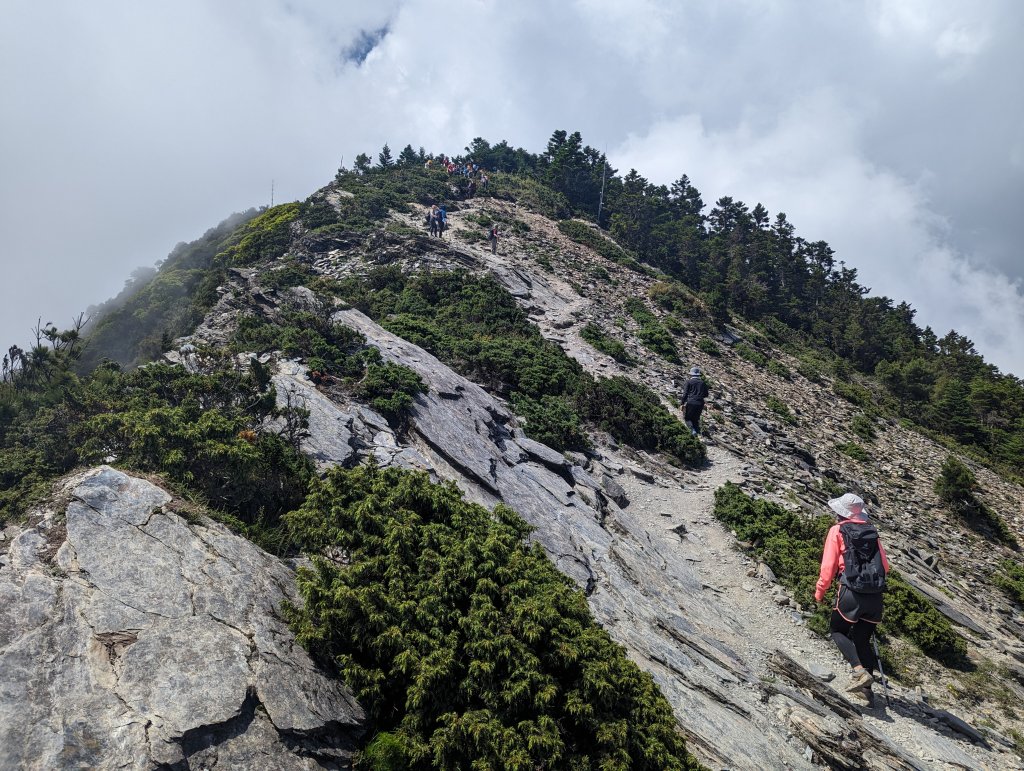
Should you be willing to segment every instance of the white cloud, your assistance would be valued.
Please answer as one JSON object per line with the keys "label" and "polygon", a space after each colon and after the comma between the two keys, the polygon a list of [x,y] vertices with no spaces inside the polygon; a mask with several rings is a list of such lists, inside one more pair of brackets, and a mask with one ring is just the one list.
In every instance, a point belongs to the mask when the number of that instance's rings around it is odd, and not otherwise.
{"label": "white cloud", "polygon": [[949,221],[931,207],[924,188],[870,162],[863,154],[857,122],[830,92],[823,91],[795,103],[768,132],[755,132],[744,122],[727,131],[708,131],[698,116],[686,115],[658,123],[642,136],[632,136],[609,155],[614,165],[655,171],[647,176],[657,183],[669,183],[685,172],[695,181],[709,207],[720,197],[727,194],[748,204],[763,203],[773,212],[784,211],[803,238],[828,241],[839,259],[856,268],[862,284],[897,301],[907,300],[919,311],[918,324],[931,326],[940,336],[952,328],[971,337],[981,352],[1005,371],[1024,372],[1024,288],[1021,281],[980,266],[970,256],[958,252],[948,241]]}
{"label": "white cloud", "polygon": [[[273,178],[278,201],[305,197],[331,177],[341,157],[407,144],[452,153],[478,135],[540,150],[554,129],[581,130],[589,145],[621,149],[647,177],[675,179],[685,170],[700,188],[787,210],[803,236],[828,240],[870,285],[931,312],[930,302],[898,287],[921,293],[926,282],[911,280],[923,255],[936,248],[970,269],[959,277],[972,289],[942,294],[1005,303],[1013,297],[978,290],[993,265],[1021,276],[1017,246],[1024,237],[1024,221],[1014,212],[1024,194],[1019,162],[1024,103],[1011,99],[1024,56],[1014,33],[1024,16],[1024,6],[1012,0],[895,0],[791,5],[763,0],[680,3],[675,0],[576,0],[570,3],[480,0],[357,2],[353,0],[185,0],[169,5],[55,1],[8,8],[0,34],[0,238],[6,303],[0,306],[1,342],[20,340],[38,312],[58,322],[116,292],[133,268],[161,259],[176,241],[195,238],[222,216],[267,201]],[[1004,367],[1024,368],[989,345],[987,309],[958,310],[955,326]],[[386,34],[360,65],[348,60],[354,44],[384,29]],[[55,265],[56,282],[39,267]]]}

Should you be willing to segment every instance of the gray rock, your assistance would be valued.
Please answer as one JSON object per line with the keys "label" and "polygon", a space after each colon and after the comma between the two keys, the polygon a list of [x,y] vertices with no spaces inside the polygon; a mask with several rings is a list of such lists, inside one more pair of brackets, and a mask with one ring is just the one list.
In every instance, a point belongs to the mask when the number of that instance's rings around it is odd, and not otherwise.
{"label": "gray rock", "polygon": [[[278,407],[293,406],[309,409],[308,432],[301,442],[301,449],[312,458],[320,469],[335,465],[347,465],[353,458],[355,451],[352,445],[352,429],[353,415],[342,410],[326,396],[316,389],[306,376],[306,368],[298,362],[287,361],[279,363],[277,373],[271,378],[277,390]],[[380,419],[383,428],[387,427],[386,421]]]}
{"label": "gray rock", "polygon": [[[187,762],[193,769],[214,761],[244,768],[309,769],[318,753],[347,765],[365,718],[346,688],[317,669],[279,614],[282,600],[299,601],[290,568],[210,520],[189,523],[174,513],[171,496],[150,483],[104,467],[76,479],[66,511],[66,523],[28,528],[14,540],[12,565],[0,572],[0,768],[142,768]],[[302,756],[293,751],[299,738],[306,741]],[[54,554],[52,542],[63,540]]]}
{"label": "gray rock", "polygon": [[757,564],[756,575],[757,577],[770,583],[776,583],[777,579],[776,576],[770,567],[765,563],[762,562]]}

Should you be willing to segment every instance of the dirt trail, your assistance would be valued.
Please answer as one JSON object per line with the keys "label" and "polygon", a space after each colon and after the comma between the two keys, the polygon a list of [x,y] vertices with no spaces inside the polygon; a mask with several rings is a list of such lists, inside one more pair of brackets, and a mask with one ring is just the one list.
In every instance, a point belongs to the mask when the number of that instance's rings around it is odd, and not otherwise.
{"label": "dirt trail", "polygon": [[[647,473],[630,473],[637,465],[626,458],[616,458],[628,471],[617,479],[630,497],[629,512],[645,524],[650,535],[664,548],[678,549],[699,574],[704,590],[715,594],[724,615],[743,619],[742,634],[720,640],[743,657],[749,667],[763,680],[775,677],[767,668],[768,658],[779,648],[820,676],[833,675],[832,686],[842,693],[850,670],[832,643],[810,631],[800,613],[788,604],[788,596],[777,585],[754,574],[758,565],[736,547],[736,538],[713,517],[714,491],[728,481],[741,483],[750,465],[726,449],[712,445],[708,447],[708,465],[699,473],[686,475],[682,484],[676,479],[660,476],[646,482]],[[1000,766],[992,766],[993,755],[982,751],[935,721],[923,718],[910,707],[914,695],[895,684],[890,692],[891,706],[886,706],[880,683],[875,685],[875,708],[844,694],[864,709],[865,720],[929,768],[1023,768],[1009,755],[998,755]]]}

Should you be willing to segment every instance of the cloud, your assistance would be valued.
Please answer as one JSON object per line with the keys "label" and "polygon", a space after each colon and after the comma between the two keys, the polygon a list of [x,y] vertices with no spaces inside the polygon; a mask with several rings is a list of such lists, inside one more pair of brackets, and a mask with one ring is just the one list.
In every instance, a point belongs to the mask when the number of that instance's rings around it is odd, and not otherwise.
{"label": "cloud", "polygon": [[[698,187],[788,210],[803,235],[829,240],[875,289],[914,300],[923,315],[945,304],[898,291],[923,287],[910,279],[923,255],[936,248],[979,278],[1019,278],[1024,219],[1015,212],[1024,196],[1024,101],[1011,99],[1024,58],[1014,34],[1024,20],[1024,5],[1011,0],[875,0],[795,5],[758,0],[682,3],[671,0],[574,0],[567,2],[472,0],[382,0],[371,4],[348,0],[185,0],[169,5],[58,1],[12,6],[0,31],[0,99],[7,119],[0,126],[0,256],[8,302],[0,306],[0,336],[18,342],[39,313],[58,323],[117,292],[134,267],[151,264],[231,212],[268,202],[273,179],[276,201],[301,199],[329,180],[341,159],[407,144],[455,154],[476,135],[541,150],[554,129],[580,130],[589,144],[635,158],[640,173],[658,179],[688,172]],[[986,310],[958,311],[956,327],[1004,367],[1024,367],[988,346]],[[904,244],[897,270],[878,276],[871,255],[881,251],[847,215],[855,209],[881,242]],[[831,207],[812,207],[823,180],[829,179]]]}
{"label": "cloud", "polygon": [[987,358],[1005,370],[1024,373],[1024,288],[1021,281],[979,265],[971,255],[962,253],[949,241],[950,222],[932,208],[925,187],[865,159],[859,143],[862,126],[834,93],[824,90],[797,100],[767,132],[742,123],[727,131],[709,131],[697,115],[685,115],[658,123],[642,136],[634,135],[609,154],[613,164],[622,168],[653,169],[652,182],[668,184],[685,172],[696,182],[708,204],[727,194],[752,206],[760,201],[773,212],[784,211],[801,237],[829,242],[839,259],[856,268],[862,284],[899,302],[907,300],[919,311],[918,324],[931,326],[940,336],[951,329],[970,336]]}

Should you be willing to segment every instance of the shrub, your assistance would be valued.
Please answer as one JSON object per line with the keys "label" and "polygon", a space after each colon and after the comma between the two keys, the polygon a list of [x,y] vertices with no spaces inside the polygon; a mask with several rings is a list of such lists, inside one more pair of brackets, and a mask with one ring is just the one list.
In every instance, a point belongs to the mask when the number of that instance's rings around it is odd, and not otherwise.
{"label": "shrub", "polygon": [[851,426],[851,430],[864,441],[873,441],[876,436],[875,424],[873,420],[863,413],[859,413],[852,419]]}
{"label": "shrub", "polygon": [[700,441],[692,436],[690,431],[664,408],[655,392],[643,385],[624,377],[614,377],[595,381],[582,401],[588,418],[619,440],[641,449],[665,452],[686,463],[699,464],[706,459],[706,449]]}
{"label": "shrub", "polygon": [[1024,566],[1020,562],[1009,559],[1001,561],[992,579],[993,583],[1007,594],[1016,604],[1024,606]]}
{"label": "shrub", "polygon": [[772,396],[768,396],[766,400],[766,406],[780,418],[784,422],[791,425],[797,425],[797,420],[785,403],[776,397]]}
{"label": "shrub", "polygon": [[375,740],[367,750],[371,763],[408,763],[409,768],[534,768],[695,769],[669,706],[648,675],[642,672],[591,618],[585,595],[553,566],[537,544],[528,544],[529,527],[511,510],[499,504],[493,513],[464,500],[454,484],[432,485],[425,474],[365,467],[351,470],[333,468],[289,521],[306,549],[314,555],[329,545],[347,555],[346,566],[313,556],[313,567],[300,569],[298,582],[303,606],[287,609],[299,641],[319,658],[331,661],[387,737]]}
{"label": "shrub", "polygon": [[[427,273],[411,276],[387,268],[360,279],[353,278],[339,283],[336,288],[343,298],[373,316],[389,330],[425,348],[469,378],[510,400],[517,413],[524,417],[526,434],[559,450],[587,447],[585,427],[593,424],[610,432],[618,441],[645,449],[664,452],[683,462],[701,463],[705,456],[704,446],[691,438],[687,429],[662,406],[654,393],[629,379],[595,380],[554,343],[544,339],[512,297],[492,277],[478,278],[465,273]],[[621,355],[620,344],[595,325],[589,325],[583,334]]]}
{"label": "shrub", "polygon": [[635,298],[629,298],[625,304],[625,309],[640,326],[638,337],[647,348],[671,362],[681,363],[671,334],[664,328],[655,315],[648,310],[641,300]]}
{"label": "shrub", "polygon": [[833,382],[833,389],[836,394],[848,401],[860,407],[872,407],[874,404],[871,392],[866,388],[862,386],[838,379]]}
{"label": "shrub", "polygon": [[268,209],[242,226],[232,237],[230,244],[223,253],[228,261],[243,265],[252,265],[258,262],[267,262],[278,258],[285,254],[291,241],[291,224],[300,215],[301,203],[288,203]]}
{"label": "shrub", "polygon": [[592,249],[601,255],[617,263],[632,267],[638,267],[636,260],[620,247],[594,227],[579,220],[571,219],[559,221],[558,226],[559,231],[574,241]]}
{"label": "shrub", "polygon": [[791,374],[788,368],[780,362],[773,359],[768,362],[767,367],[767,371],[772,374],[785,380],[791,380]]}
{"label": "shrub", "polygon": [[797,372],[811,382],[821,384],[824,382],[823,371],[824,367],[820,361],[808,355],[803,355],[799,357],[799,362],[797,368]]}
{"label": "shrub", "polygon": [[766,357],[745,343],[740,342],[734,346],[735,352],[742,358],[758,366],[763,368],[768,365],[768,361]]}
{"label": "shrub", "polygon": [[838,443],[835,446],[838,451],[859,462],[866,463],[870,461],[870,454],[860,445],[854,442]]}
{"label": "shrub", "polygon": [[1017,546],[1016,538],[999,515],[975,496],[977,482],[973,473],[953,455],[949,455],[944,462],[934,486],[934,491],[947,507],[970,527],[1008,545]]}
{"label": "shrub", "polygon": [[633,361],[622,342],[606,334],[602,328],[591,322],[584,326],[580,332],[581,337],[600,351],[608,355],[623,364],[631,364]]}
{"label": "shrub", "polygon": [[698,350],[707,355],[715,357],[720,356],[720,349],[717,343],[709,337],[701,337],[697,344]]}

